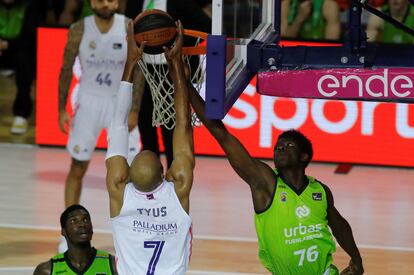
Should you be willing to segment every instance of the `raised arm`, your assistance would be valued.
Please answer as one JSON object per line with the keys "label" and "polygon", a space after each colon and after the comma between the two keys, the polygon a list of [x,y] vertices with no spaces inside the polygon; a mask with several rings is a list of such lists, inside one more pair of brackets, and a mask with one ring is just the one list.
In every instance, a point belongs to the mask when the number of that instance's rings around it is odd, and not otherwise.
{"label": "raised arm", "polygon": [[[133,78],[132,84],[133,83],[132,105],[131,110],[128,117],[128,128],[130,132],[136,127],[137,127],[142,97],[145,85],[145,79],[144,75],[140,69],[137,62],[134,69]],[[129,18],[125,17],[125,23],[126,31],[128,31],[128,24],[130,20]],[[119,10],[124,10],[124,8],[121,9],[121,5],[125,6],[125,1],[119,1],[120,6]]]}
{"label": "raised arm", "polygon": [[185,75],[184,72],[184,63],[182,59],[181,50],[183,42],[183,25],[179,22],[177,23],[178,31],[176,42],[174,46],[171,50],[165,48],[165,55],[169,65],[170,75],[174,83],[174,106],[176,114],[176,122],[173,134],[173,162],[167,173],[167,180],[174,182],[175,190],[178,197],[185,211],[189,214],[189,198],[193,180],[193,172],[195,163],[194,156],[193,131],[191,123],[191,112],[189,102]]}
{"label": "raised arm", "polygon": [[325,184],[324,187],[327,195],[328,207],[327,211],[328,213],[328,224],[332,231],[332,232],[339,244],[351,258],[348,267],[340,274],[351,274],[356,275],[363,274],[364,272],[361,255],[360,254],[353,237],[352,230],[349,224],[340,214],[334,205],[334,201],[333,196],[329,188]]}
{"label": "raised arm", "polygon": [[187,85],[189,90],[190,101],[198,117],[208,130],[218,142],[224,151],[231,165],[236,172],[250,187],[252,193],[254,208],[256,212],[261,212],[267,208],[271,203],[275,185],[276,183],[276,178],[275,174],[271,168],[263,162],[251,157],[249,153],[236,137],[229,133],[222,121],[208,119],[205,115],[205,104],[203,100],[191,83],[192,82],[187,81]]}
{"label": "raised arm", "polygon": [[67,42],[64,50],[63,65],[62,65],[59,77],[59,84],[58,88],[59,94],[59,125],[60,129],[63,133],[67,134],[67,130],[69,126],[70,120],[69,116],[66,110],[66,106],[68,94],[72,78],[72,68],[79,51],[80,43],[83,35],[84,29],[84,24],[83,19],[71,25],[68,34]]}
{"label": "raised arm", "polygon": [[141,59],[143,49],[146,43],[142,43],[140,50],[137,46],[133,36],[133,26],[131,21],[128,25],[128,33],[127,37],[128,43],[128,47],[127,58],[119,90],[117,96],[117,100],[115,110],[108,133],[108,147],[106,159],[106,165],[107,169],[106,182],[110,200],[110,216],[114,217],[118,216],[123,204],[123,197],[125,186],[129,179],[129,167],[126,160],[128,152],[128,125],[127,123],[132,101],[132,84],[134,71],[137,61]]}
{"label": "raised arm", "polygon": [[131,111],[128,118],[128,125],[129,131],[133,130],[137,126],[139,117],[139,113],[141,105],[143,92],[144,92],[145,82],[145,78],[143,73],[140,69],[137,63],[134,70],[133,79],[133,87],[132,104]]}

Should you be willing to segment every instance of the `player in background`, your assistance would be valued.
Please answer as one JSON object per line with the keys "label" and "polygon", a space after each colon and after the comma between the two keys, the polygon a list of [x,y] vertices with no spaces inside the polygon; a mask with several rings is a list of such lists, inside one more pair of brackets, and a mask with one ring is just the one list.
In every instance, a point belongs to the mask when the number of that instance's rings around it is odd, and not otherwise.
{"label": "player in background", "polygon": [[[78,21],[71,25],[68,35],[68,39],[64,53],[64,58],[59,79],[59,124],[61,131],[67,134],[69,129],[69,136],[67,148],[72,158],[70,169],[65,182],[65,207],[79,203],[82,189],[82,182],[99,135],[103,129],[108,129],[113,114],[116,97],[126,59],[127,48],[126,39],[126,29],[129,19],[122,15],[116,13],[118,6],[118,0],[92,0],[91,4],[94,14]],[[74,110],[74,114],[71,121],[66,108],[72,75],[72,67],[78,55],[82,72],[80,79],[78,98]],[[136,118],[129,123],[133,129],[137,122],[138,112],[144,79],[142,74],[137,72],[134,85],[134,94],[135,100],[130,117]],[[138,130],[136,129],[131,134],[130,149],[137,153],[140,142]],[[66,249],[63,238],[61,240],[60,253]]]}
{"label": "player in background", "polygon": [[65,253],[61,253],[56,255],[48,261],[42,263],[37,266],[33,274],[36,275],[75,274],[102,274],[113,275],[117,274],[116,269],[115,258],[107,252],[101,250],[97,250],[91,246],[91,241],[93,233],[93,229],[90,215],[87,209],[80,205],[72,205],[65,210],[61,215],[60,219],[61,229],[61,233],[67,241],[68,245],[68,249]]}

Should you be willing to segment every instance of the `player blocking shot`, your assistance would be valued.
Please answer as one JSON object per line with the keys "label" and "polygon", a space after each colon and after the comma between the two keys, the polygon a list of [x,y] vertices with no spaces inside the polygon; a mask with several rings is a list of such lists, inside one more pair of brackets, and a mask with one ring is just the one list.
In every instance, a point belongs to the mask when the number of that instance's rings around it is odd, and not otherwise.
{"label": "player blocking shot", "polygon": [[195,163],[193,149],[193,132],[190,120],[190,110],[181,51],[183,40],[183,28],[179,22],[176,43],[171,49],[165,48],[165,56],[169,65],[170,75],[174,83],[174,107],[176,111],[176,125],[173,135],[173,153],[174,159],[170,168],[164,176],[162,165],[156,154],[150,151],[142,151],[135,158],[129,167],[126,160],[128,148],[128,135],[127,118],[132,99],[132,80],[135,64],[142,58],[145,42],[138,48],[134,39],[133,24],[128,25],[127,45],[128,43],[127,60],[117,98],[116,108],[108,136],[108,148],[106,160],[107,172],[106,180],[110,201],[110,212],[113,236],[117,258],[117,267],[119,274],[151,274],[155,275],[174,274],[185,274],[191,253],[191,219],[189,215],[189,196],[193,180],[193,171]]}
{"label": "player blocking shot", "polygon": [[[255,212],[254,217],[259,246],[259,257],[262,263],[272,274],[289,275],[338,275],[358,275],[363,274],[364,270],[361,256],[354,240],[350,225],[341,215],[335,207],[333,196],[329,188],[314,178],[306,175],[305,171],[313,155],[312,145],[309,139],[300,132],[295,130],[284,131],[279,137],[274,147],[274,168],[263,162],[252,157],[247,150],[234,135],[229,132],[221,121],[208,119],[205,115],[205,108],[203,99],[193,87],[191,82],[187,82],[191,103],[201,121],[221,146],[234,170],[250,187]],[[333,257],[336,247],[333,237],[335,237],[339,244],[351,258],[348,267],[340,273],[333,263]]]}

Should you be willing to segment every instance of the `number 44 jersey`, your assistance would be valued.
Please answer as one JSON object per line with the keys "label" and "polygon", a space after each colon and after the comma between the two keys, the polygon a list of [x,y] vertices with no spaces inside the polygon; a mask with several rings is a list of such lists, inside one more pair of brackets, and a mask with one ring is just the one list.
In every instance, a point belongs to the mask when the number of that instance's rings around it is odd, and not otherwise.
{"label": "number 44 jersey", "polygon": [[126,31],[126,19],[123,15],[115,14],[113,23],[110,29],[105,33],[101,33],[95,22],[95,15],[89,16],[84,19],[84,31],[79,50],[79,56],[81,67],[80,85],[79,89],[81,93],[86,93],[101,96],[111,97],[116,96],[122,76],[127,54]]}
{"label": "number 44 jersey", "polygon": [[192,235],[191,232],[191,219],[182,207],[180,202],[175,192],[174,184],[165,180],[157,189],[149,193],[144,193],[137,190],[132,183],[128,183],[125,188],[123,205],[119,215],[111,219],[114,240],[117,259],[117,267],[119,275],[180,275],[186,272],[191,254]]}

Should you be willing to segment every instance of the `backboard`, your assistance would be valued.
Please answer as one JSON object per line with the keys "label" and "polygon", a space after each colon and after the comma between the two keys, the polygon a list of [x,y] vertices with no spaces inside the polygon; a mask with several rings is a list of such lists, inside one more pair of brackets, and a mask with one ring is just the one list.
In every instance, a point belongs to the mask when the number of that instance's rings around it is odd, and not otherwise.
{"label": "backboard", "polygon": [[275,21],[274,17],[275,11],[275,0],[213,0],[212,9],[212,34],[208,36],[207,43],[206,90],[206,116],[213,119],[222,119],[240,95],[256,73],[254,69],[250,68],[249,62],[255,60],[249,60],[249,55],[247,45],[256,41],[264,42],[272,39],[276,39],[273,34]]}

